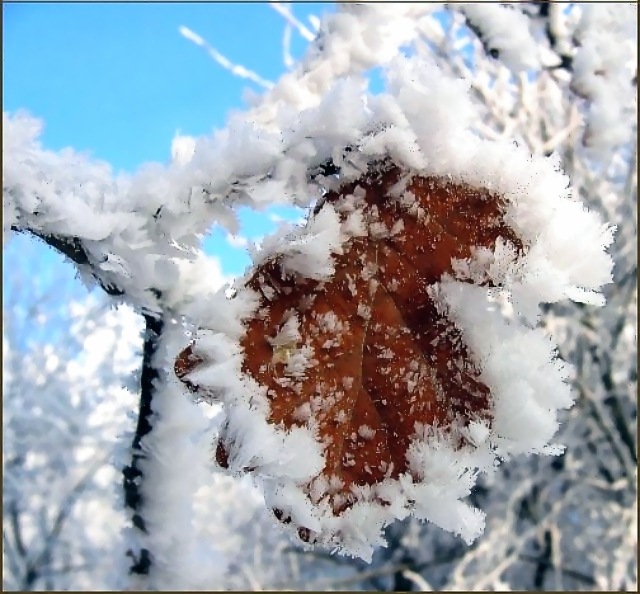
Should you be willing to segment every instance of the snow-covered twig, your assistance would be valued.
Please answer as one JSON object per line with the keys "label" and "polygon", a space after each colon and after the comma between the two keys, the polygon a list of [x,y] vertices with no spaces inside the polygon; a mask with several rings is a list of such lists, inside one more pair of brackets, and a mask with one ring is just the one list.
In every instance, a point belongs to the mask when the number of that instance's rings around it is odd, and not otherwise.
{"label": "snow-covered twig", "polygon": [[402,574],[405,578],[412,582],[416,585],[418,589],[417,591],[426,592],[434,591],[429,583],[418,573],[409,569],[405,569]]}
{"label": "snow-covered twig", "polygon": [[283,35],[282,43],[283,55],[283,61],[285,66],[289,69],[293,67],[294,63],[293,58],[291,54],[291,33],[292,29],[291,25],[287,23],[284,30]]}
{"label": "snow-covered twig", "polygon": [[205,49],[215,62],[235,76],[252,81],[264,89],[272,89],[273,83],[260,77],[257,73],[241,65],[234,64],[226,57],[216,49],[208,44],[202,37],[185,26],[180,26],[179,31],[182,36]]}
{"label": "snow-covered twig", "polygon": [[308,41],[312,41],[315,37],[315,34],[308,29],[305,25],[294,16],[289,6],[279,2],[269,2],[270,6],[279,14],[283,17],[288,25],[295,28],[302,37]]}

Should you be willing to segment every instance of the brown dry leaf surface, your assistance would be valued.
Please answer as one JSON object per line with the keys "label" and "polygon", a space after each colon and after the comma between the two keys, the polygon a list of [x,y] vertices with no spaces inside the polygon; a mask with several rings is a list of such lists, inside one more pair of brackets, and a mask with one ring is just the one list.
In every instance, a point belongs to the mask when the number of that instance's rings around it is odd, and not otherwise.
{"label": "brown dry leaf surface", "polygon": [[[416,432],[416,424],[447,427],[456,419],[463,423],[489,414],[489,388],[481,382],[458,328],[437,310],[426,289],[452,270],[452,260],[470,258],[474,247],[494,248],[498,236],[512,243],[521,251],[523,245],[504,221],[504,201],[488,192],[433,178],[414,176],[405,187],[416,200],[393,198],[391,190],[403,174],[396,166],[386,166],[324,198],[340,210],[345,201],[359,202],[369,226],[369,237],[354,238],[345,245],[343,253],[334,256],[335,276],[324,282],[285,275],[277,258],[257,268],[247,285],[261,296],[257,315],[249,321],[241,345],[245,352],[244,371],[266,388],[270,404],[269,422],[283,429],[312,424],[325,450],[325,466],[321,474],[331,486],[312,490],[314,502],[328,497],[335,514],[347,509],[355,499],[352,485],[373,485],[407,471],[406,451]],[[303,374],[292,375],[286,364],[291,350],[270,343],[291,315],[297,315],[301,338],[292,348],[308,347],[311,364]],[[199,362],[187,348],[176,362],[176,373],[182,377]],[[224,446],[218,447],[218,461],[225,464]]]}

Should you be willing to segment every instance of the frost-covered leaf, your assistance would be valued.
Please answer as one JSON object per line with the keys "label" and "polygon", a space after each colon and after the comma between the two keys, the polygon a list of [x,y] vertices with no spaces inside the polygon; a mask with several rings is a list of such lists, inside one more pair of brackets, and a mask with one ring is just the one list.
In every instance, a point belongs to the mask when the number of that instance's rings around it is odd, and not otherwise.
{"label": "frost-covered leaf", "polygon": [[[433,176],[416,175],[386,160],[372,165],[364,177],[326,195],[303,231],[293,233],[256,266],[237,295],[258,295],[258,305],[232,358],[230,344],[222,335],[203,331],[176,361],[176,373],[190,389],[227,404],[229,418],[217,447],[217,463],[235,473],[250,472],[268,478],[266,498],[278,518],[295,529],[303,540],[334,545],[346,552],[368,558],[374,546],[384,544],[380,530],[392,521],[412,513],[472,541],[483,530],[483,514],[460,501],[470,493],[478,469],[490,470],[496,450],[502,456],[521,451],[543,451],[556,429],[555,409],[571,405],[561,366],[555,366],[553,349],[530,328],[505,325],[486,309],[485,290],[503,283],[525,265],[528,246],[507,222],[508,202],[498,194]],[[477,337],[460,311],[461,298],[450,288],[474,283],[484,293],[477,298],[476,315],[490,319],[483,337]],[[521,421],[511,422],[515,408],[537,416],[519,448]],[[502,377],[527,364],[524,344],[533,355],[533,373],[517,372],[512,384]],[[507,340],[506,371],[493,359],[502,342]],[[547,374],[546,385],[538,385],[537,374]],[[538,403],[536,390],[545,389],[544,400]],[[470,351],[467,335],[475,342]]]}
{"label": "frost-covered leaf", "polygon": [[[558,360],[554,345],[537,326],[540,303],[570,299],[602,304],[598,290],[611,280],[612,261],[604,250],[613,241],[613,229],[575,199],[555,158],[536,157],[507,141],[486,142],[472,132],[475,110],[465,87],[420,58],[396,59],[387,71],[387,93],[370,97],[355,83],[343,80],[318,106],[299,114],[293,127],[286,133],[289,163],[274,173],[298,205],[320,198],[306,225],[280,230],[253,252],[254,266],[236,285],[230,302],[198,303],[197,337],[176,361],[176,374],[201,398],[223,403],[225,418],[215,458],[230,474],[250,473],[262,481],[266,501],[279,519],[306,541],[320,543],[369,560],[375,547],[384,545],[383,527],[410,514],[473,541],[483,530],[483,513],[465,503],[479,472],[491,472],[500,460],[522,453],[555,454],[562,448],[550,443],[558,428],[557,410],[572,406],[568,367]],[[229,334],[225,320],[234,318],[242,311],[242,332]],[[335,174],[315,175],[329,158]]]}

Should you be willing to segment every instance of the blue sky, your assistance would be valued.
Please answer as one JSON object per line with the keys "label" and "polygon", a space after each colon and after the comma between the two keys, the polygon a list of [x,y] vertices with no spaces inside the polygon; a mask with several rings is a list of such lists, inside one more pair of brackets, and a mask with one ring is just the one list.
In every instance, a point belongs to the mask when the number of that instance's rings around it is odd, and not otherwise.
{"label": "blue sky", "polygon": [[[285,70],[282,52],[282,36],[286,22],[266,3],[131,3],[3,4],[3,111],[25,109],[46,122],[42,141],[48,149],[57,150],[69,146],[110,163],[115,170],[133,172],[144,162],[169,160],[173,134],[204,135],[223,125],[230,110],[243,107],[243,89],[260,90],[254,83],[236,78],[213,61],[204,50],[181,36],[177,30],[182,24],[195,32],[231,60],[255,71],[264,79],[276,80]],[[63,277],[73,284],[73,269],[44,245],[28,246],[29,238],[15,237],[5,247],[3,275],[5,289],[11,285],[11,271],[27,265],[25,253],[47,265],[40,267],[51,283]],[[250,261],[242,248],[232,248],[221,232],[213,232],[204,247],[221,258],[224,272],[238,275]],[[242,234],[256,238],[274,229],[276,224],[267,216],[241,211]],[[332,3],[297,3],[291,6],[296,17],[309,26],[308,16],[333,11]],[[307,42],[293,31],[292,56],[301,57]],[[292,216],[292,212],[281,209],[277,215]]]}

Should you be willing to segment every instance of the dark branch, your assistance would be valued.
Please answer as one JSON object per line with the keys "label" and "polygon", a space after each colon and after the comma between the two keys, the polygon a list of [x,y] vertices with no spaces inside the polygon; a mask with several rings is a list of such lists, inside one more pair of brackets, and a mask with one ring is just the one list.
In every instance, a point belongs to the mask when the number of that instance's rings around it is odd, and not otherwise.
{"label": "dark branch", "polygon": [[535,0],[531,3],[538,8],[538,17],[544,21],[544,31],[550,47],[556,54],[560,60],[560,64],[548,68],[548,70],[563,69],[569,72],[573,72],[573,57],[558,51],[558,39],[556,34],[551,25],[551,6],[552,2],[548,0]]}
{"label": "dark branch", "polygon": [[66,238],[53,235],[48,235],[29,229],[28,231],[33,235],[41,239],[46,243],[70,259],[78,265],[89,265],[89,258],[79,238],[73,237]]}
{"label": "dark branch", "polygon": [[18,509],[18,505],[16,501],[12,501],[9,505],[9,511],[10,521],[14,536],[14,540],[17,551],[22,558],[26,558],[27,554],[26,548],[24,544],[20,522]]}
{"label": "dark branch", "polygon": [[489,56],[494,59],[498,59],[500,57],[500,53],[497,48],[491,47],[484,33],[479,26],[471,20],[467,14],[463,14],[468,28],[476,37],[481,44],[485,53]]}
{"label": "dark branch", "polygon": [[[163,329],[164,323],[162,319],[151,315],[144,315],[145,321],[145,334],[138,419],[135,433],[132,443],[132,459],[131,464],[123,469],[123,486],[125,498],[125,505],[133,511],[132,520],[134,527],[147,534],[146,524],[141,511],[144,502],[141,492],[141,481],[144,476],[139,464],[145,459],[141,443],[143,438],[151,431],[152,401],[157,382],[160,378],[158,369],[154,365],[155,356],[158,351],[160,339]],[[151,564],[151,559],[149,551],[143,548],[140,552],[139,557],[130,549],[127,553],[133,562],[130,572],[141,575],[148,575]]]}
{"label": "dark branch", "polygon": [[552,562],[552,540],[550,530],[545,530],[543,536],[542,551],[539,557],[538,556],[534,577],[534,587],[537,589],[542,589],[544,585],[544,579],[548,570],[553,567]]}
{"label": "dark branch", "polygon": [[566,576],[591,585],[596,585],[594,578],[590,576],[572,569],[561,567],[558,568],[554,565],[543,559],[536,557],[522,554],[518,556],[520,560],[532,563],[539,564],[541,563],[546,565],[552,569],[557,569]]}
{"label": "dark branch", "polygon": [[108,295],[117,297],[124,295],[124,291],[114,284],[106,283],[96,274],[90,261],[87,251],[79,238],[75,237],[66,237],[47,234],[31,229],[13,226],[11,229],[16,232],[28,233],[43,241],[48,245],[74,262],[78,267],[87,266],[91,268],[91,273],[101,287]]}

